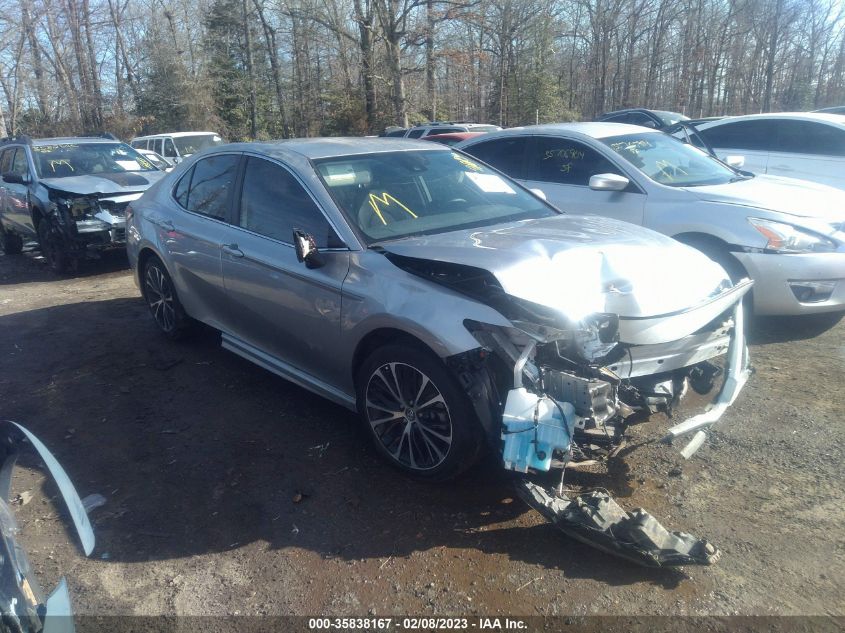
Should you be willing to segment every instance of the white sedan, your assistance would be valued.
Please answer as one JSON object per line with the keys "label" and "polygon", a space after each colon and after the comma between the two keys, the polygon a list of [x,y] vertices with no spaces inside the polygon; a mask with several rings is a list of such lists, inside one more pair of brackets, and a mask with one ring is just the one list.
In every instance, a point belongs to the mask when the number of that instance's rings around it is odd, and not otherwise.
{"label": "white sedan", "polygon": [[701,250],[723,266],[735,280],[747,276],[754,278],[753,307],[757,314],[779,315],[845,311],[845,191],[806,181],[737,171],[702,151],[661,132],[630,125],[607,123],[571,123],[514,128],[461,143],[457,148],[498,169],[544,195],[553,204],[566,212],[604,215],[657,230]]}

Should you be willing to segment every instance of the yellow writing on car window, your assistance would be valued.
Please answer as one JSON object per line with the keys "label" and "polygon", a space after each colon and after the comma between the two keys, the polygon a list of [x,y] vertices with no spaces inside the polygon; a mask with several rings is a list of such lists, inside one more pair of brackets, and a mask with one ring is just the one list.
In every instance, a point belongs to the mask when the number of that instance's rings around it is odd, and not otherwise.
{"label": "yellow writing on car window", "polygon": [[472,161],[458,154],[454,153],[453,152],[452,157],[464,166],[471,170],[480,172],[482,170],[480,166]]}
{"label": "yellow writing on car window", "polygon": [[59,159],[57,160],[50,160],[49,163],[52,171],[55,172],[57,167],[63,165],[67,166],[71,171],[75,171],[73,167],[70,163],[68,159]]}
{"label": "yellow writing on car window", "polygon": [[562,164],[560,167],[560,171],[564,173],[570,173],[572,168],[572,162],[568,162],[570,163]]}
{"label": "yellow writing on car window", "polygon": [[375,213],[384,225],[388,225],[381,211],[381,207],[388,207],[394,204],[403,210],[416,220],[418,217],[415,213],[390,194],[384,191],[381,195],[374,193],[369,193],[369,204]]}
{"label": "yellow writing on car window", "polygon": [[585,152],[576,148],[564,148],[566,149],[550,150],[546,150],[544,154],[543,160],[548,160],[554,158],[577,160],[582,160],[585,156]]}

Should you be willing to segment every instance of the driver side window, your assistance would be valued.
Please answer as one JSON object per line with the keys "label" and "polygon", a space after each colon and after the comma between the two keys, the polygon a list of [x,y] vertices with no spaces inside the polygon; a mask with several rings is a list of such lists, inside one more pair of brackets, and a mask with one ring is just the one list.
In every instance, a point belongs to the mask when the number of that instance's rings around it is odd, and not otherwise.
{"label": "driver side window", "polygon": [[580,142],[564,138],[554,137],[536,137],[529,152],[533,166],[531,180],[569,185],[588,186],[591,176],[606,173],[620,174],[616,166],[597,151]]}
{"label": "driver side window", "polygon": [[293,229],[300,229],[313,236],[319,249],[342,246],[322,212],[306,191],[289,171],[264,159],[249,157],[246,164],[240,203],[239,225],[248,230],[288,244],[292,243]]}
{"label": "driver side window", "polygon": [[29,170],[26,154],[26,151],[23,147],[18,148],[13,161],[11,171],[14,173],[24,177],[28,176]]}

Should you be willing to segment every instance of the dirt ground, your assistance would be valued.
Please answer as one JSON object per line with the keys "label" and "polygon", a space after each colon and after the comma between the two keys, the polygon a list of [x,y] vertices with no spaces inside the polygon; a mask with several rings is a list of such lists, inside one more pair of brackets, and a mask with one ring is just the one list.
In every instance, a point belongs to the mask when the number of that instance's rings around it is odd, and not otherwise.
{"label": "dirt ground", "polygon": [[[34,458],[17,471],[15,491],[32,490],[35,498],[17,509],[24,544],[45,589],[66,575],[77,614],[276,614],[695,615],[845,614],[845,423],[845,324],[829,318],[768,320],[755,322],[751,353],[756,372],[714,437],[687,463],[671,447],[655,443],[669,423],[662,415],[634,428],[626,451],[597,472],[566,475],[573,488],[607,487],[625,508],[646,507],[670,528],[686,530],[711,540],[724,551],[717,565],[669,570],[642,569],[567,539],[512,494],[512,478],[490,459],[449,485],[426,485],[404,478],[379,459],[349,413],[221,349],[212,331],[175,345],[158,335],[121,256],[86,265],[72,278],[56,279],[33,251],[20,256],[0,256],[0,418],[24,423],[52,449],[82,495],[103,493],[108,503],[91,513],[98,543],[92,558],[85,558]],[[704,405],[701,398],[688,400],[676,417],[688,416]]]}

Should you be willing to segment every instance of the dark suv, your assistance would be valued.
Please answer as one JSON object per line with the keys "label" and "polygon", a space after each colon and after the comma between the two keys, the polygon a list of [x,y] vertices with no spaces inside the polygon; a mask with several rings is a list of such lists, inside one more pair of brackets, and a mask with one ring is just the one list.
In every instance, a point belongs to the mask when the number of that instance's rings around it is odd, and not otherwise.
{"label": "dark suv", "polygon": [[6,254],[20,254],[25,241],[37,240],[43,255],[54,272],[62,273],[82,259],[105,250],[125,247],[125,207],[165,174],[130,146],[111,137],[89,137],[34,139],[21,136],[0,140],[0,238]]}

